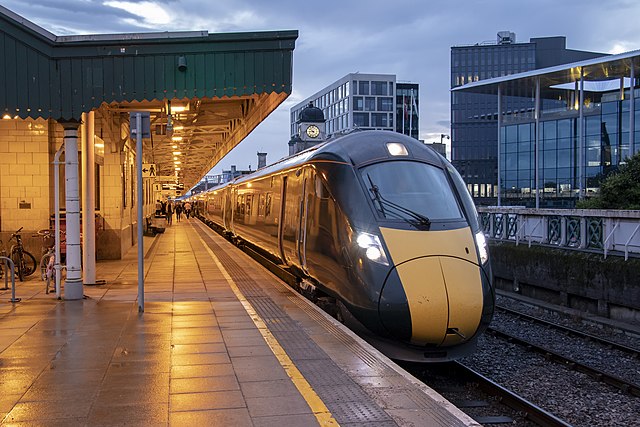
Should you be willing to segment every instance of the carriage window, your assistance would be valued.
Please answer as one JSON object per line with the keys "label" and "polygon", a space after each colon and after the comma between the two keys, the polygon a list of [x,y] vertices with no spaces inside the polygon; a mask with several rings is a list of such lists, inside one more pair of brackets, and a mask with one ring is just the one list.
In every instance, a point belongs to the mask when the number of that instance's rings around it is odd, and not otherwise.
{"label": "carriage window", "polygon": [[[463,216],[454,194],[443,170],[434,166],[419,162],[405,161],[392,161],[370,165],[361,169],[361,174],[368,194],[371,198],[380,216],[389,219],[411,219],[411,214],[405,211],[409,210],[425,216],[432,220],[460,220]],[[376,189],[381,202],[376,197]],[[395,208],[390,204],[394,204],[401,208]]]}

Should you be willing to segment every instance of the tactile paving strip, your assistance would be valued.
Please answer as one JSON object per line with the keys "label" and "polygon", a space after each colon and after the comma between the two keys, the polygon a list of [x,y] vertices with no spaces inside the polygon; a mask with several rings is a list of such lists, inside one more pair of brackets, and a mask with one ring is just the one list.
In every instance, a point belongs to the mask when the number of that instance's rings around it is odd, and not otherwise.
{"label": "tactile paving strip", "polygon": [[[227,270],[242,293],[265,323],[271,332],[331,412],[338,424],[363,424],[381,426],[396,426],[392,418],[378,405],[341,369],[328,356],[304,331],[301,326],[287,315],[265,292],[235,261],[225,250],[221,249],[215,241],[198,227],[196,231],[213,251]],[[333,391],[335,386],[340,386],[340,395],[345,399],[336,399]]]}

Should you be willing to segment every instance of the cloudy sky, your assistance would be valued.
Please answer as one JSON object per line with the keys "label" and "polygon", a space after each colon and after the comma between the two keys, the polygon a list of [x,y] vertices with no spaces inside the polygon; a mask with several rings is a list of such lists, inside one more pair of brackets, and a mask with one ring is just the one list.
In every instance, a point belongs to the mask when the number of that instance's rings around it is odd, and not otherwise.
{"label": "cloudy sky", "polygon": [[421,0],[367,1],[327,0],[305,2],[288,0],[35,0],[0,0],[3,6],[58,35],[156,31],[205,30],[212,32],[298,29],[299,35],[294,52],[293,94],[244,141],[214,168],[215,174],[235,163],[239,169],[256,168],[256,151],[267,151],[269,164],[288,154],[289,109],[298,102],[350,72],[396,74],[398,80],[420,83],[420,137],[427,142],[439,142],[441,133],[449,134],[450,46],[495,40],[497,31],[507,30],[515,32],[518,41],[528,41],[530,37],[566,35],[568,48],[613,53],[640,49],[640,32],[637,28],[640,6],[639,0],[473,0]]}

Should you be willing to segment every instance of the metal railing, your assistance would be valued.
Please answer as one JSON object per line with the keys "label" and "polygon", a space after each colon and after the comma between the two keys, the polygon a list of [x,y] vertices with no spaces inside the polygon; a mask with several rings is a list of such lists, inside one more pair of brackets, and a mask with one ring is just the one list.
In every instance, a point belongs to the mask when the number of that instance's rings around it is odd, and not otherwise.
{"label": "metal railing", "polygon": [[518,207],[478,207],[481,224],[485,235],[491,239],[515,242],[516,245],[526,241],[528,245],[539,244],[571,249],[601,252],[605,258],[613,252],[628,259],[629,255],[640,255],[640,211],[619,210],[549,209],[530,209]]}
{"label": "metal railing", "polygon": [[8,290],[8,282],[9,272],[11,278],[12,288],[11,286],[12,292],[12,297],[9,301],[13,303],[21,301],[21,298],[16,298],[15,293],[15,266],[13,261],[8,257],[4,256],[0,256],[0,260],[3,264],[1,268],[5,268],[4,275],[4,280],[5,284],[4,288],[0,288],[0,290]]}

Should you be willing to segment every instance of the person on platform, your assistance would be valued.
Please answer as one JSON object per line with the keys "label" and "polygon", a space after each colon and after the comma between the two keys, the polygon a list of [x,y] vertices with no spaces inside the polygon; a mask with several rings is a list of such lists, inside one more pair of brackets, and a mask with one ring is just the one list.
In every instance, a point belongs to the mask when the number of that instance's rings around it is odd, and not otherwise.
{"label": "person on platform", "polygon": [[168,202],[167,204],[166,213],[166,217],[168,225],[171,225],[172,223],[173,211],[173,204],[172,202]]}
{"label": "person on platform", "polygon": [[175,208],[177,222],[180,222],[181,220],[181,216],[183,211],[183,207],[181,202],[177,202]]}
{"label": "person on platform", "polygon": [[184,206],[184,208],[185,214],[187,219],[189,219],[191,212],[192,207],[190,203],[190,202],[187,201]]}

